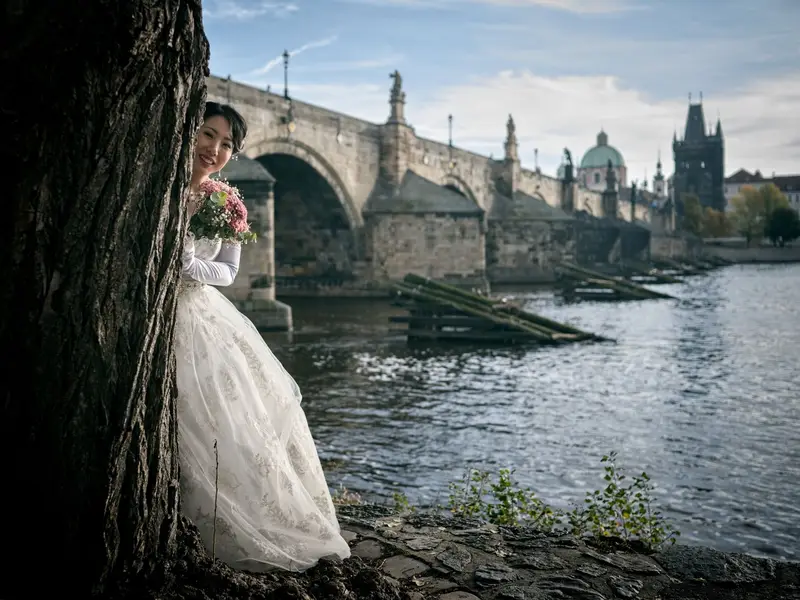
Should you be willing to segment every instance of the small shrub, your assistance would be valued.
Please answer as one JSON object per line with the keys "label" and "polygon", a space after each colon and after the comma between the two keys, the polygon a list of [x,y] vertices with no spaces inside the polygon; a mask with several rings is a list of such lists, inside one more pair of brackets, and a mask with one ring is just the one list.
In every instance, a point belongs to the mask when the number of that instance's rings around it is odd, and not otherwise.
{"label": "small shrub", "polygon": [[653,486],[646,472],[629,479],[616,464],[617,452],[612,452],[601,459],[605,470],[604,478],[607,484],[604,489],[587,492],[583,507],[578,507],[567,515],[568,522],[573,533],[580,535],[588,533],[597,537],[618,537],[627,541],[639,540],[652,550],[668,542],[674,544],[680,533],[663,519],[660,511],[654,509]]}
{"label": "small shrub", "polygon": [[513,478],[514,470],[500,469],[496,478],[488,471],[469,469],[461,480],[450,483],[448,505],[444,508],[455,515],[479,519],[496,525],[515,526],[531,526],[547,533],[555,529],[566,529],[577,535],[590,535],[600,538],[618,537],[626,541],[638,541],[651,550],[665,543],[675,543],[679,532],[664,520],[660,511],[654,509],[653,487],[646,472],[629,479],[616,464],[617,453],[613,452],[600,459],[604,466],[604,478],[607,483],[604,489],[587,493],[583,505],[569,512],[563,512],[551,507],[537,497],[530,488],[519,488]]}
{"label": "small shrub", "polygon": [[513,478],[514,470],[500,468],[496,482],[490,472],[470,469],[461,481],[450,484],[450,496],[447,508],[451,513],[466,517],[478,518],[497,525],[515,526],[524,525],[533,526],[543,531],[550,531],[560,521],[561,515],[539,499],[530,488],[518,488]]}
{"label": "small shrub", "polygon": [[411,505],[408,498],[403,492],[395,491],[392,496],[392,501],[394,506],[394,510],[398,512],[415,512],[416,508]]}

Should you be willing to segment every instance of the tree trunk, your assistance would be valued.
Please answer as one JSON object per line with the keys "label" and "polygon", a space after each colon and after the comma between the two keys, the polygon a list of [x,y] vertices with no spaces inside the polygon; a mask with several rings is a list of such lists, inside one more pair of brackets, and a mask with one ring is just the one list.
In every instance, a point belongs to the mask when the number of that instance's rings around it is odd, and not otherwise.
{"label": "tree trunk", "polygon": [[[0,336],[7,355],[0,391],[0,445],[5,556],[12,555],[3,569],[37,591],[52,585],[58,589],[100,593],[114,575],[145,573],[155,557],[168,555],[174,542],[178,511],[174,362],[171,349],[184,212],[182,198],[188,181],[192,144],[204,100],[209,47],[202,28],[200,0],[88,0],[81,2],[4,0],[3,4],[2,93],[2,168],[7,178],[0,242]],[[32,582],[23,578],[32,566],[45,575]],[[0,597],[15,597],[11,590],[0,588]]]}

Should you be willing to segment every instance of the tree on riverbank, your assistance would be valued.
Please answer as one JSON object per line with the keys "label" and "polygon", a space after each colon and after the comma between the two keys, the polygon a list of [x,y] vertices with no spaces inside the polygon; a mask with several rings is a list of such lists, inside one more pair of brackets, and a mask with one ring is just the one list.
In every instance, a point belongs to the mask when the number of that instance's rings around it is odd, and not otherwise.
{"label": "tree on riverbank", "polygon": [[702,207],[698,195],[688,193],[683,195],[682,199],[683,203],[683,221],[682,225],[684,230],[699,236],[706,237],[724,237],[730,235],[733,230],[732,224],[725,213],[714,209],[710,207]]}
{"label": "tree on riverbank", "polygon": [[703,210],[699,198],[694,194],[684,194],[682,198],[683,208],[683,220],[682,225],[684,230],[697,235],[702,235],[703,221]]}
{"label": "tree on riverbank", "polygon": [[[28,598],[51,586],[86,597],[91,588],[98,594],[115,576],[145,574],[173,548],[178,522],[175,392],[171,350],[183,204],[180,199],[188,181],[191,146],[204,101],[209,48],[201,25],[200,0],[88,0],[77,11],[71,3],[6,3],[3,12],[3,168],[7,177],[5,230],[0,251],[0,336],[7,353],[0,405],[6,539],[11,551],[4,565],[6,573],[19,573],[18,582],[5,577],[0,597],[18,597],[8,585],[26,586]],[[32,566],[55,576],[25,580]]]}
{"label": "tree on riverbank", "polygon": [[782,247],[800,237],[800,216],[796,210],[787,206],[775,209],[769,217],[766,228],[766,235],[772,242],[776,246]]}
{"label": "tree on riverbank", "polygon": [[734,231],[733,226],[725,212],[714,209],[710,207],[706,207],[703,212],[702,233],[703,237],[708,237],[717,238],[730,236]]}
{"label": "tree on riverbank", "polygon": [[789,207],[788,199],[772,182],[760,187],[744,186],[738,195],[732,199],[731,219],[737,229],[746,239],[748,244],[754,240],[760,241],[766,234],[767,225],[772,214],[776,209]]}

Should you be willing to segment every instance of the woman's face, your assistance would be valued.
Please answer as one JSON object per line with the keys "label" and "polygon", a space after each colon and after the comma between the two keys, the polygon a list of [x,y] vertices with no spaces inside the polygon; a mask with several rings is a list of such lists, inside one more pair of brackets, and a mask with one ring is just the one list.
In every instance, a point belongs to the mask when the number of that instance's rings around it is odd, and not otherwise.
{"label": "woman's face", "polygon": [[217,115],[205,120],[199,130],[195,146],[193,170],[193,174],[207,178],[210,174],[221,171],[233,155],[233,142],[230,125],[224,117]]}

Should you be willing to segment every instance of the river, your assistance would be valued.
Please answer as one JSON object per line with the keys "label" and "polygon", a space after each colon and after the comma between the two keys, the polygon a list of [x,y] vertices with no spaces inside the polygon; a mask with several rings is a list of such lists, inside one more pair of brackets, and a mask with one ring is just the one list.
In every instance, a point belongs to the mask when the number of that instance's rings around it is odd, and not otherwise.
{"label": "river", "polygon": [[404,338],[389,334],[388,315],[397,312],[385,301],[368,300],[292,299],[296,331],[290,335],[267,335],[270,345],[302,387],[306,413],[332,486],[342,485],[374,499],[402,490],[414,504],[446,503],[448,482],[461,478],[467,466],[490,469],[513,467],[518,480],[552,505],[564,507],[581,502],[585,491],[603,487],[601,455],[616,449],[619,463],[633,472],[647,471],[656,485],[656,495],[666,517],[681,531],[681,542],[800,561],[800,265],[777,266],[731,266],[660,289],[680,299],[636,302],[561,304],[548,292],[509,292],[536,312],[615,339],[614,343],[592,343],[554,347],[407,347]]}

